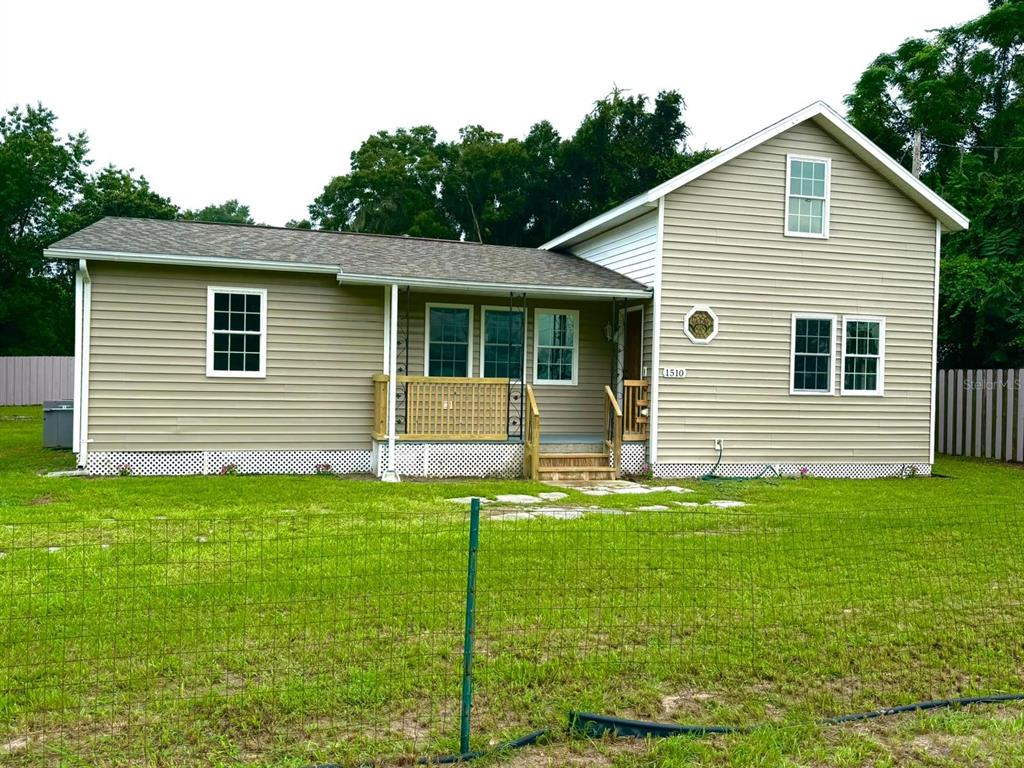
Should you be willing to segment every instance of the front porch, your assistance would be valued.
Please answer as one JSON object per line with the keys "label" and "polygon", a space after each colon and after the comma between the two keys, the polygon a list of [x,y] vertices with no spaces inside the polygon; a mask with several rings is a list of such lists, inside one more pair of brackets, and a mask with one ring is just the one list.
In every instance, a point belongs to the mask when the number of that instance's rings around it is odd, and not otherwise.
{"label": "front porch", "polygon": [[[647,380],[621,380],[618,394],[608,385],[604,385],[600,431],[574,432],[544,429],[544,419],[532,384],[504,378],[439,377],[399,375],[395,378],[395,412],[393,439],[389,440],[391,375],[381,373],[373,376],[374,404],[373,437],[384,460],[392,451],[418,474],[428,475],[431,458],[443,457],[442,462],[465,461],[468,474],[476,474],[486,464],[497,474],[543,480],[608,479],[641,472],[645,466],[649,401]],[[581,423],[590,423],[589,414],[582,414]],[[384,473],[384,464],[379,461],[379,475]]]}

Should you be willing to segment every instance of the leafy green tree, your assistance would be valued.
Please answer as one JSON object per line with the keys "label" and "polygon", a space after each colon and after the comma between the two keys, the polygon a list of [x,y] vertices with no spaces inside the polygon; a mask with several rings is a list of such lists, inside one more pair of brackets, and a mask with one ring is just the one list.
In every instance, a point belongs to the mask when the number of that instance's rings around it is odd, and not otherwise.
{"label": "leafy green tree", "polygon": [[244,224],[252,225],[256,223],[250,213],[250,207],[241,203],[236,199],[231,199],[219,204],[210,204],[196,211],[190,210],[185,211],[181,218],[188,220],[223,223]]}
{"label": "leafy green tree", "polygon": [[865,71],[846,100],[851,122],[909,168],[912,163],[914,135],[921,134],[923,180],[971,218],[970,230],[943,238],[939,349],[945,366],[1016,366],[1024,364],[1024,101],[1024,0],[991,0],[989,13],[962,25],[941,30],[929,39],[909,39],[893,52],[879,55]]}
{"label": "leafy green tree", "polygon": [[438,144],[436,130],[428,125],[399,130],[392,133],[381,131],[368,138],[351,156],[351,172],[333,178],[309,208],[311,221],[315,227],[364,232],[447,238],[456,237],[458,232],[441,204],[439,191],[442,179],[444,147]]}
{"label": "leafy green tree", "polygon": [[51,354],[70,354],[73,350],[73,273],[67,264],[43,260],[42,249],[62,235],[62,220],[85,177],[87,141],[84,133],[61,138],[56,133],[54,113],[40,105],[13,108],[0,118],[0,355]]}
{"label": "leafy green tree", "polygon": [[107,216],[161,219],[179,218],[179,208],[168,199],[154,192],[144,176],[133,177],[133,169],[124,170],[109,165],[98,172],[88,177],[81,186],[79,197],[70,209],[63,223],[64,233],[70,233]]}
{"label": "leafy green tree", "polygon": [[627,96],[617,89],[586,115],[574,136],[564,140],[547,121],[535,124],[524,139],[508,138],[477,125],[463,127],[456,142],[438,142],[435,130],[428,126],[374,134],[352,155],[351,172],[334,178],[309,208],[312,226],[378,233],[464,238],[489,243],[534,246],[697,163],[712,153],[687,151],[685,140],[690,132],[682,119],[683,99],[676,91],[660,92],[653,102],[643,95]]}

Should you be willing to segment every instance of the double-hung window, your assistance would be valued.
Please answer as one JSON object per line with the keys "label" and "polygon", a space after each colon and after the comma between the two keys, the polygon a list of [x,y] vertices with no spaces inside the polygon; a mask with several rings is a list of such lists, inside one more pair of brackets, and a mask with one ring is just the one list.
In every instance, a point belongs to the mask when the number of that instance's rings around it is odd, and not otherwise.
{"label": "double-hung window", "polygon": [[578,355],[578,336],[579,312],[574,310],[562,310],[536,309],[534,321],[534,383],[541,384],[575,385],[577,381]]}
{"label": "double-hung window", "polygon": [[830,159],[787,155],[785,218],[785,235],[798,237],[827,238],[829,233]]}
{"label": "double-hung window", "polygon": [[471,377],[472,332],[473,310],[471,305],[439,304],[428,304],[426,306],[426,332],[425,369],[428,376]]}
{"label": "double-hung window", "polygon": [[832,394],[834,390],[834,361],[835,317],[831,315],[815,314],[796,314],[792,316],[791,359],[791,394]]}
{"label": "double-hung window", "polygon": [[216,287],[210,286],[208,290],[206,375],[213,377],[247,377],[260,378],[266,376],[267,291],[263,289]]}
{"label": "double-hung window", "polygon": [[872,317],[846,316],[842,319],[844,325],[842,394],[863,395],[883,395],[885,318]]}
{"label": "double-hung window", "polygon": [[481,375],[486,378],[498,378],[521,379],[524,360],[524,314],[522,310],[485,307],[482,312]]}

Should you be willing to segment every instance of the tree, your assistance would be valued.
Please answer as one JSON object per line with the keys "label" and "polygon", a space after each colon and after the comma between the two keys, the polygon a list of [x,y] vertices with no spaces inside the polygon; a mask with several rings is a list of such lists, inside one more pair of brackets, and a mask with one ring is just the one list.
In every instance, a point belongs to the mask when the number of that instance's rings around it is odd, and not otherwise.
{"label": "tree", "polygon": [[312,226],[378,233],[462,238],[490,243],[534,246],[710,156],[710,152],[689,153],[684,142],[690,133],[682,118],[683,98],[675,91],[660,92],[652,103],[645,95],[627,96],[617,88],[585,117],[572,139],[563,139],[547,121],[535,124],[524,139],[508,138],[478,125],[464,127],[454,142],[438,142],[435,129],[428,126],[374,134],[352,155],[351,172],[334,178],[309,208]]}
{"label": "tree", "polygon": [[86,226],[106,216],[163,219],[173,219],[179,216],[179,208],[168,199],[152,190],[145,176],[133,176],[134,169],[125,170],[110,165],[88,177],[83,184],[78,198],[70,209],[63,225],[64,232],[69,233]]}
{"label": "tree", "polygon": [[62,235],[61,222],[84,179],[87,148],[87,137],[82,133],[60,138],[55,129],[56,116],[49,110],[40,105],[12,109],[0,118],[0,355],[51,354],[70,354],[73,350],[73,289],[70,269],[63,263],[47,262],[42,256],[42,249]]}
{"label": "tree", "polygon": [[236,199],[231,199],[219,204],[210,204],[197,211],[187,210],[181,217],[187,220],[254,225],[256,221],[251,217],[249,206],[242,204]]}
{"label": "tree", "polygon": [[445,238],[457,237],[458,233],[443,207],[438,193],[442,179],[444,148],[438,144],[435,129],[427,125],[409,129],[399,129],[393,133],[381,131],[368,138],[351,156],[351,171],[346,175],[334,177],[309,208],[311,222],[318,228]]}
{"label": "tree", "polygon": [[909,39],[894,52],[879,55],[865,71],[846,100],[851,122],[909,168],[913,140],[920,133],[924,160],[922,179],[972,219],[969,231],[943,237],[939,342],[944,366],[1016,366],[1024,364],[1024,103],[1022,99],[1024,72],[1024,0],[991,0],[989,13],[962,25],[938,31],[931,39]]}

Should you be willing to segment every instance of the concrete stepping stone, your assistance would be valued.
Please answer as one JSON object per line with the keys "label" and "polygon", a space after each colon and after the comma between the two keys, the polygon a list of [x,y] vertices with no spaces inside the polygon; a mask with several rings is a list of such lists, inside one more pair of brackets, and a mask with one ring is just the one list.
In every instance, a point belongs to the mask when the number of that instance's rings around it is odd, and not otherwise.
{"label": "concrete stepping stone", "polygon": [[578,509],[558,508],[537,508],[536,511],[537,516],[542,516],[555,519],[566,520],[578,519],[584,515],[583,511]]}
{"label": "concrete stepping stone", "polygon": [[636,511],[668,511],[670,507],[663,505],[647,505],[645,506],[640,506],[636,507]]}
{"label": "concrete stepping stone", "polygon": [[672,504],[676,506],[690,508],[700,507],[700,504],[696,502],[689,502],[673,501]]}
{"label": "concrete stepping stone", "polygon": [[660,488],[660,490],[669,492],[680,493],[694,493],[693,489],[683,487],[675,486],[664,486]]}
{"label": "concrete stepping stone", "polygon": [[533,504],[540,503],[542,499],[532,495],[522,494],[503,494],[495,497],[497,502],[511,504]]}
{"label": "concrete stepping stone", "polygon": [[596,507],[589,507],[587,511],[594,514],[617,515],[626,515],[630,514],[629,512],[621,509]]}
{"label": "concrete stepping stone", "polygon": [[745,502],[734,500],[712,500],[708,502],[708,504],[722,509],[746,506]]}
{"label": "concrete stepping stone", "polygon": [[523,511],[513,511],[492,516],[488,519],[496,521],[508,521],[533,519],[535,515],[531,512]]}
{"label": "concrete stepping stone", "polygon": [[600,488],[593,489],[585,489],[581,491],[584,494],[590,496],[606,496],[611,494],[612,492],[606,489]]}
{"label": "concrete stepping stone", "polygon": [[656,492],[656,490],[645,486],[637,485],[629,485],[631,486],[626,486],[614,488],[613,492],[617,494],[647,494]]}
{"label": "concrete stepping stone", "polygon": [[452,503],[469,505],[472,502],[473,498],[479,498],[481,505],[492,503],[492,500],[482,497],[465,496],[467,497],[448,498],[447,501]]}
{"label": "concrete stepping stone", "polygon": [[568,497],[568,494],[561,492],[542,492],[537,494],[538,497],[544,500],[553,501],[557,501]]}

